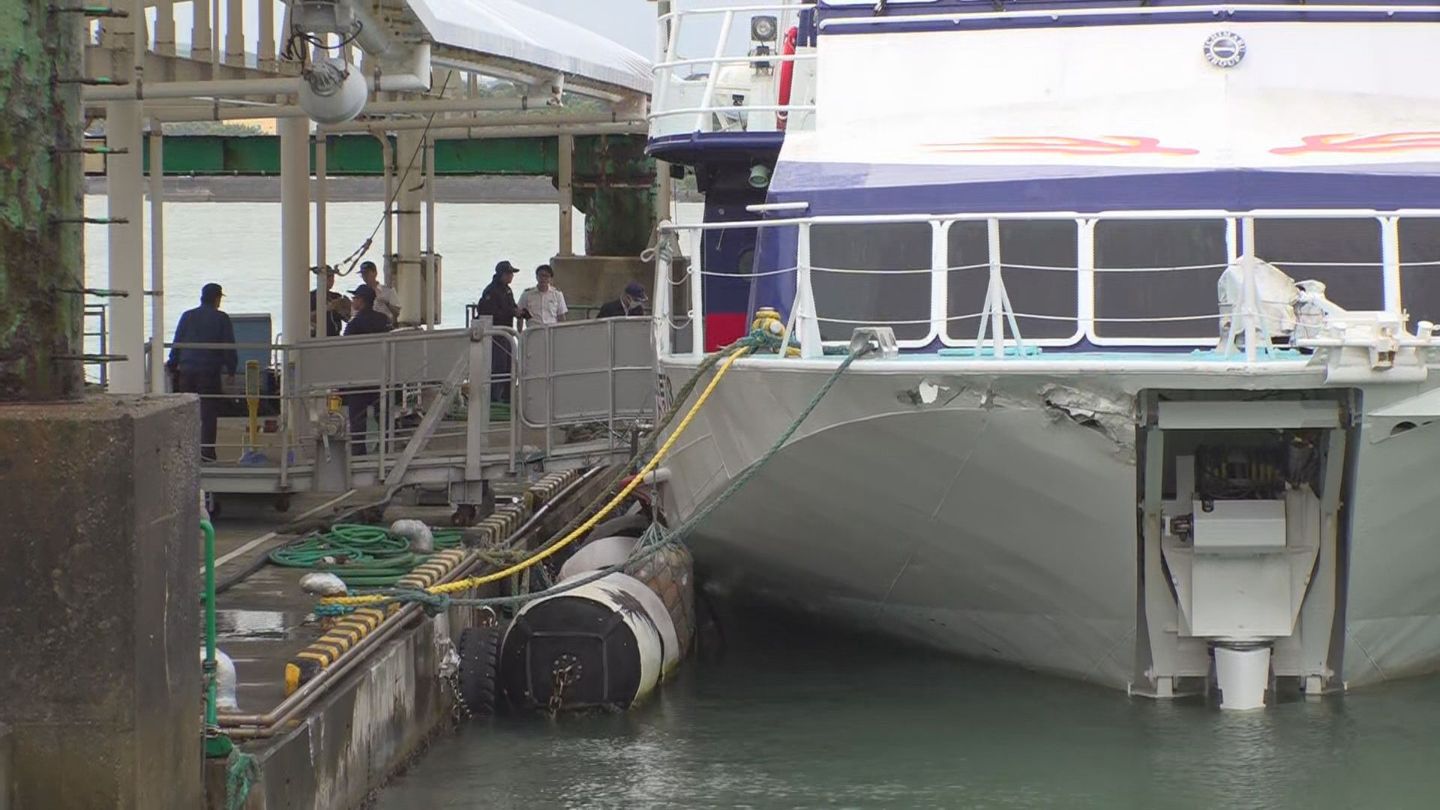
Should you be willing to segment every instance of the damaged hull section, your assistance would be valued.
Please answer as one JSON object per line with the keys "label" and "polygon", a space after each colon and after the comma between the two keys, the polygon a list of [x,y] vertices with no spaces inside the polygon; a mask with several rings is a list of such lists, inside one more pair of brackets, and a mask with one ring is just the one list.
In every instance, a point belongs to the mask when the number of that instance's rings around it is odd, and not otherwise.
{"label": "damaged hull section", "polygon": [[[714,587],[757,595],[841,623],[950,651],[1161,697],[1211,684],[1213,649],[1273,648],[1273,673],[1320,692],[1440,668],[1440,599],[1421,584],[1440,578],[1440,506],[1431,477],[1420,474],[1423,459],[1440,457],[1440,419],[1366,416],[1359,402],[1393,407],[1416,390],[1319,390],[1324,382],[1297,366],[1270,375],[1196,375],[1192,371],[985,373],[902,359],[857,362],[780,453],[696,532],[691,547]],[[1186,473],[1217,444],[1263,456],[1275,436],[1304,449],[1276,509],[1290,516],[1288,542],[1282,531],[1274,570],[1290,585],[1264,638],[1204,628],[1216,605],[1203,603],[1210,562],[1233,565],[1184,534],[1192,498]],[[821,363],[782,368],[758,357],[732,370],[675,448],[662,494],[667,510],[683,520],[763,454],[829,375]],[[1219,424],[1161,429],[1156,402],[1193,397],[1188,410]],[[693,366],[678,362],[664,369],[674,388],[687,380]],[[1181,560],[1199,548],[1193,581],[1178,582]],[[1405,421],[1404,439],[1375,440]],[[1258,415],[1256,423],[1224,422],[1236,413]],[[1271,427],[1284,421],[1297,413],[1295,428]]]}

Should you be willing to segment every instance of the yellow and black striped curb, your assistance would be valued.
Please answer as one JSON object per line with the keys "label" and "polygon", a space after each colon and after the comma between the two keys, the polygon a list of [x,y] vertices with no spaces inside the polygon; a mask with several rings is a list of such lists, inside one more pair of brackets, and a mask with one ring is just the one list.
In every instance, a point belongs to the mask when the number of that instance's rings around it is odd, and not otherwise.
{"label": "yellow and black striped curb", "polygon": [[336,661],[368,634],[374,631],[386,617],[386,611],[379,608],[358,608],[333,624],[324,635],[297,653],[286,663],[284,672],[285,694],[289,695]]}
{"label": "yellow and black striped curb", "polygon": [[531,510],[522,504],[506,504],[497,507],[493,513],[482,520],[468,531],[476,545],[482,547],[494,547],[517,531],[531,513]]}
{"label": "yellow and black striped curb", "polygon": [[532,511],[551,501],[557,493],[573,480],[577,474],[573,469],[569,471],[549,473],[541,477],[526,490],[525,501]]}
{"label": "yellow and black striped curb", "polygon": [[396,583],[397,587],[422,590],[436,584],[465,559],[468,551],[461,549],[452,549],[436,553],[425,562],[402,577]]}

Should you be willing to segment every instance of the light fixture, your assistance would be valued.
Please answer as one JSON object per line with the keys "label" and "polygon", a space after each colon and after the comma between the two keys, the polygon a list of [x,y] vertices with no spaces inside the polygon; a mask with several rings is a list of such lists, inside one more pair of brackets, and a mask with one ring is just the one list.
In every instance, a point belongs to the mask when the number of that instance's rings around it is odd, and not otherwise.
{"label": "light fixture", "polygon": [[753,164],[749,173],[749,185],[754,188],[758,189],[767,187],[770,181],[770,171],[768,167],[763,164]]}

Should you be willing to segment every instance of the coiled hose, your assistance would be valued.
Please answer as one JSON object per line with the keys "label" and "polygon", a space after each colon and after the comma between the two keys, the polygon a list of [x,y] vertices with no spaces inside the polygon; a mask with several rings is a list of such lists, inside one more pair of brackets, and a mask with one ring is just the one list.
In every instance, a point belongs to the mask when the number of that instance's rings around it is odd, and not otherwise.
{"label": "coiled hose", "polygon": [[[350,587],[390,587],[424,561],[430,555],[412,551],[408,539],[394,535],[385,528],[359,524],[335,524],[329,531],[312,534],[300,540],[272,551],[269,555],[270,562],[284,567],[303,568],[335,574]],[[458,547],[462,535],[458,530],[432,529],[435,551]]]}

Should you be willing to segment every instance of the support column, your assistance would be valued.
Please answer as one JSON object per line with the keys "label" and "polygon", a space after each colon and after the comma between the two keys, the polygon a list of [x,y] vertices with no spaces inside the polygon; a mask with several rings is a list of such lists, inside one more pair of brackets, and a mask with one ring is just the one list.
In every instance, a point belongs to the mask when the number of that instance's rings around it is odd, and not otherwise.
{"label": "support column", "polygon": [[162,393],[166,392],[164,361],[164,343],[167,333],[164,312],[164,236],[163,213],[164,198],[163,171],[163,124],[157,119],[151,119],[151,133],[149,139],[150,248],[151,260],[150,290],[151,330],[149,349],[149,392]]}
{"label": "support column", "polygon": [[156,18],[154,38],[154,46],[157,54],[175,56],[176,44],[176,27],[174,17],[174,0],[159,0],[155,3],[156,11]]}
{"label": "support column", "polygon": [[[315,238],[314,267],[327,268],[327,244],[328,183],[327,179],[328,167],[327,140],[325,135],[317,129],[314,148]],[[313,335],[326,336],[327,310],[323,307],[317,306],[312,316]],[[327,299],[326,275],[317,272],[312,282],[313,293],[317,301]]]}
{"label": "support column", "polygon": [[[244,7],[245,0],[227,0],[226,12],[227,16],[225,36],[225,64],[243,68],[245,62]],[[260,5],[265,5],[265,0],[261,1]]]}
{"label": "support column", "polygon": [[82,146],[79,85],[53,83],[54,76],[78,76],[84,72],[81,31],[76,15],[49,15],[47,0],[25,0],[16,13],[39,24],[0,26],[0,63],[11,67],[0,81],[0,108],[32,112],[6,118],[6,137],[0,144],[0,216],[0,376],[0,401],[40,401],[78,398],[83,390],[82,353],[84,224],[81,183],[83,155],[72,151]]}
{"label": "support column", "polygon": [[210,60],[212,52],[211,45],[212,39],[210,13],[210,0],[193,0],[192,5],[191,58],[202,62]]}
{"label": "support column", "polygon": [[281,256],[282,278],[282,332],[285,343],[294,343],[306,340],[309,335],[309,303],[310,283],[309,260],[309,120],[305,118],[286,118],[279,121],[281,169]]}
{"label": "support column", "polygon": [[422,177],[424,162],[422,133],[417,130],[404,130],[398,133],[396,151],[398,169],[396,203],[396,259],[394,265],[394,283],[400,302],[402,323],[409,325],[421,322],[422,279],[421,266],[422,234],[421,205]]}
{"label": "support column", "polygon": [[[144,249],[143,175],[142,168],[142,103],[138,100],[110,102],[106,104],[106,140],[109,151],[106,163],[109,226],[108,230],[109,288],[126,292],[126,296],[109,298],[109,353],[124,357],[108,366],[108,387],[112,393],[143,394],[146,386],[145,363],[146,342],[143,253]],[[129,16],[111,20],[115,46],[112,75],[123,81],[134,82],[142,78],[138,69],[145,45],[138,35],[142,4],[133,0],[123,5],[130,10]]]}
{"label": "support column", "polygon": [[557,185],[559,192],[559,226],[558,255],[562,257],[574,256],[573,245],[573,175],[574,135],[562,134],[558,137],[558,172]]}
{"label": "support column", "polygon": [[441,319],[441,294],[435,245],[436,227],[436,199],[435,140],[432,138],[427,141],[425,149],[425,251],[427,264],[423,294],[425,303],[423,317],[425,327],[433,329]]}

